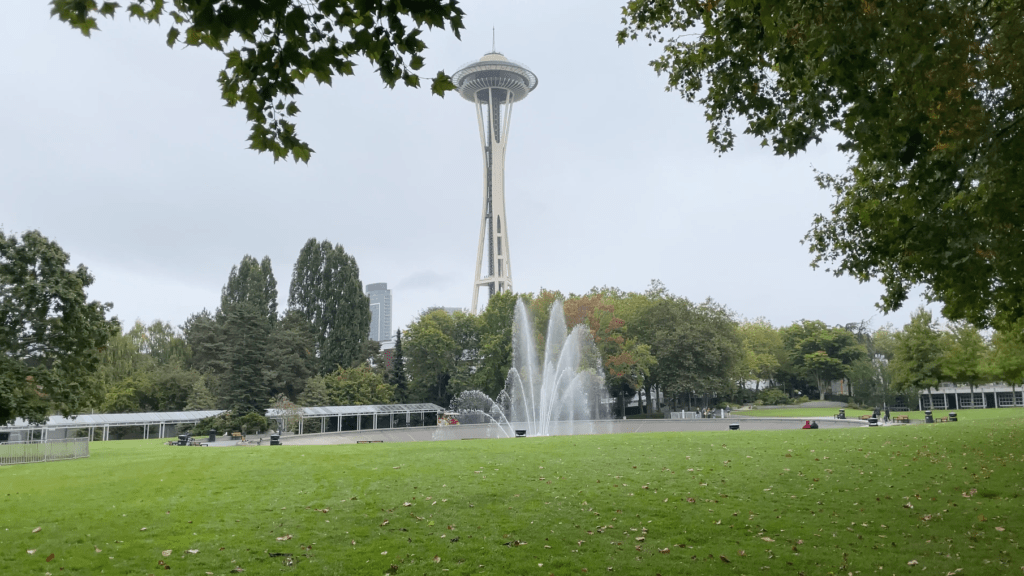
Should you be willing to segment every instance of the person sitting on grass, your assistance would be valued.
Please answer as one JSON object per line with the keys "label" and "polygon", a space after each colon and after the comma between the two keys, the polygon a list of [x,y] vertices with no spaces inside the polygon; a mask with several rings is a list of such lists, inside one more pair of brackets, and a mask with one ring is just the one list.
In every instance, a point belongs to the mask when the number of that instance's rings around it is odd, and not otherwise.
{"label": "person sitting on grass", "polygon": [[819,427],[818,423],[816,421],[812,421],[810,425],[810,428],[813,429],[818,429]]}
{"label": "person sitting on grass", "polygon": [[812,427],[809,420],[808,419],[802,427],[802,429],[811,429]]}

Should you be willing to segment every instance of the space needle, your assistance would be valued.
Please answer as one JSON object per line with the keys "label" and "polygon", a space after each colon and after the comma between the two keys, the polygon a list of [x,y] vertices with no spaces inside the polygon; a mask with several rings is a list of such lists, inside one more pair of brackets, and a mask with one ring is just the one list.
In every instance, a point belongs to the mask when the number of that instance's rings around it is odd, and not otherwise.
{"label": "space needle", "polygon": [[488,289],[488,298],[494,294],[512,290],[512,273],[509,248],[509,229],[505,211],[504,175],[506,147],[513,103],[523,100],[538,84],[538,77],[523,65],[509,60],[502,54],[493,50],[481,58],[460,68],[451,78],[463,98],[476,104],[484,167],[484,195],[473,290],[471,313],[476,314],[480,290],[484,288]]}

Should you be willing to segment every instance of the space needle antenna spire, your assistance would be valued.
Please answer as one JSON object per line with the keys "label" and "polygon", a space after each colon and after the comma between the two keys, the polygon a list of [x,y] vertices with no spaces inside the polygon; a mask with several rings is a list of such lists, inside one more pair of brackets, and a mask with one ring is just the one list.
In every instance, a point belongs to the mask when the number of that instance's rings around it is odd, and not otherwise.
{"label": "space needle antenna spire", "polygon": [[454,73],[452,79],[461,96],[476,105],[483,160],[483,204],[474,279],[471,313],[477,314],[480,290],[486,289],[488,300],[493,294],[512,291],[512,273],[509,246],[509,229],[505,209],[504,171],[506,149],[513,103],[523,100],[538,84],[537,76],[525,66],[511,61],[496,51],[496,34],[492,27],[492,52],[462,67]]}

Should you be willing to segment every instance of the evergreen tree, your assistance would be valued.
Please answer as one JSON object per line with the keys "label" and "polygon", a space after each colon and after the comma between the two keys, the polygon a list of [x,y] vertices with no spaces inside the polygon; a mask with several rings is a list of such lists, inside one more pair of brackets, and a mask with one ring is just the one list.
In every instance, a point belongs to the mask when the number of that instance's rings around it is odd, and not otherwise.
{"label": "evergreen tree", "polygon": [[276,323],[277,317],[278,293],[276,280],[273,274],[269,257],[265,257],[258,263],[254,257],[245,255],[239,265],[232,267],[228,280],[222,290],[220,311],[225,311],[235,304],[242,303],[247,303],[253,306],[265,316],[270,324]]}
{"label": "evergreen tree", "polygon": [[270,327],[266,324],[263,312],[245,302],[231,306],[225,313],[223,326],[224,344],[224,353],[223,362],[228,370],[223,376],[224,390],[228,393],[227,404],[236,416],[252,412],[263,413],[270,403],[271,389],[268,379],[267,350],[270,337]]}
{"label": "evergreen tree", "polygon": [[303,247],[294,267],[288,305],[303,316],[312,327],[316,344],[318,370],[321,374],[330,373],[340,367],[351,367],[364,360],[361,356],[364,341],[368,339],[370,316],[368,297],[364,294],[358,267],[354,258],[346,253],[341,245],[333,245],[328,241],[319,242],[312,237]]}
{"label": "evergreen tree", "polygon": [[299,406],[306,407],[317,407],[330,405],[329,395],[324,376],[317,376],[309,377],[304,390],[299,396],[297,402]]}
{"label": "evergreen tree", "polygon": [[205,378],[200,378],[193,382],[192,387],[189,393],[187,402],[184,409],[188,411],[201,410],[212,410],[216,409],[216,400],[206,384]]}
{"label": "evergreen tree", "polygon": [[402,343],[402,335],[401,330],[397,330],[391,371],[389,374],[389,383],[393,388],[396,402],[400,403],[404,403],[408,402],[409,394]]}

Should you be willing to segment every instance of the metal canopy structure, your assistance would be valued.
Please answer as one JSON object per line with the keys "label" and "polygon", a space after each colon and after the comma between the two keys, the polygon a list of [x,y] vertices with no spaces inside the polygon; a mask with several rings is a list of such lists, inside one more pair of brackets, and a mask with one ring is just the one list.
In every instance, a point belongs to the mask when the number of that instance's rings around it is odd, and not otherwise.
{"label": "metal canopy structure", "polygon": [[[436,416],[445,410],[439,406],[431,403],[412,404],[306,407],[299,409],[298,434],[314,432],[333,432],[337,431],[402,428],[416,426],[436,426]],[[277,421],[282,429],[285,428],[284,421],[291,416],[276,409],[268,409],[267,418]]]}
{"label": "metal canopy structure", "polygon": [[65,438],[70,430],[87,430],[91,439],[95,430],[102,430],[102,440],[109,440],[110,428],[138,426],[143,428],[143,439],[149,439],[152,426],[158,426],[157,438],[166,437],[169,428],[183,424],[195,424],[204,419],[223,413],[223,409],[200,411],[94,414],[79,415],[70,417],[52,416],[43,424],[33,424],[19,418],[10,426],[0,426],[0,433],[24,433],[31,435],[38,431],[41,440],[46,440],[49,436]]}

